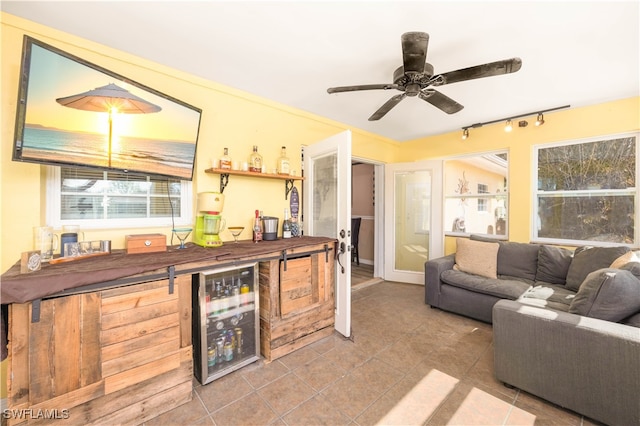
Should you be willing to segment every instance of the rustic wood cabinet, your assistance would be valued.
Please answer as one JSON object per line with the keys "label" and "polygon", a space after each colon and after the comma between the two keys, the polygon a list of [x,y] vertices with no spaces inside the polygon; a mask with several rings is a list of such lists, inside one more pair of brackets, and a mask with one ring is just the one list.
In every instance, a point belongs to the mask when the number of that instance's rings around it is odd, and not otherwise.
{"label": "rustic wood cabinet", "polygon": [[191,315],[191,276],[176,276],[173,293],[169,292],[168,280],[160,280],[100,291],[47,299],[39,303],[40,314],[38,322],[32,322],[32,303],[10,305],[9,349],[10,353],[8,406],[17,413],[8,419],[9,424],[47,420],[46,417],[56,417],[56,424],[88,424],[93,423],[114,424],[127,423],[138,424],[191,400],[192,376]]}
{"label": "rustic wood cabinet", "polygon": [[19,262],[2,276],[2,301],[9,303],[8,346],[7,411],[3,412],[9,425],[47,423],[54,419],[56,424],[139,424],[191,400],[193,375],[192,322],[192,276],[201,272],[254,261],[259,262],[260,348],[265,359],[272,360],[332,333],[334,322],[333,302],[335,239],[321,237],[303,237],[255,244],[249,241],[208,249],[193,245],[184,250],[169,248],[167,252],[127,255],[124,250],[116,250],[111,255],[56,265],[44,265],[41,271],[21,275]]}
{"label": "rustic wood cabinet", "polygon": [[335,268],[333,248],[326,244],[288,249],[281,258],[260,262],[260,306],[261,352],[267,361],[272,361],[293,351],[332,334],[334,329],[334,280]]}

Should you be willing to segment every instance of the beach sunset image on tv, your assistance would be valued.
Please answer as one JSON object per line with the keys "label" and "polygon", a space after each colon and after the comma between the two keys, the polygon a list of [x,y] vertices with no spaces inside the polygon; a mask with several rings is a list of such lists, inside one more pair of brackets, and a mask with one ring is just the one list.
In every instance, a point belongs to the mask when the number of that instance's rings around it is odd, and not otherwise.
{"label": "beach sunset image on tv", "polygon": [[14,160],[92,167],[175,177],[188,180],[192,179],[201,113],[199,109],[139,84],[32,39],[25,40],[22,78],[14,154]]}

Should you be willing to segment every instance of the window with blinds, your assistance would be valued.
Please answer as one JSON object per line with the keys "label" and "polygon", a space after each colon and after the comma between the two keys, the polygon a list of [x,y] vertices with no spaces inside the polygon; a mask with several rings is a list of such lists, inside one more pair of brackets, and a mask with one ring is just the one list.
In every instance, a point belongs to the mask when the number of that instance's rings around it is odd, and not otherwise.
{"label": "window with blinds", "polygon": [[47,209],[50,223],[54,226],[69,223],[78,223],[90,228],[131,226],[136,227],[190,224],[191,210],[191,183],[163,177],[132,175],[123,172],[105,171],[68,167],[50,167],[48,179],[48,196]]}

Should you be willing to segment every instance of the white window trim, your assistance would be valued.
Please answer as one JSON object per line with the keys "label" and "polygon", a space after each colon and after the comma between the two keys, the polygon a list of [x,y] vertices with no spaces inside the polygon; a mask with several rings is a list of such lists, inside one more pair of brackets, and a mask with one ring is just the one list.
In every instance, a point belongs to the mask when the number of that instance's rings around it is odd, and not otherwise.
{"label": "white window trim", "polygon": [[83,229],[104,229],[137,228],[169,227],[176,226],[187,226],[192,224],[193,207],[192,186],[192,181],[181,181],[180,216],[175,216],[172,223],[172,217],[152,218],[105,219],[80,220],[76,219],[70,220],[62,220],[60,215],[61,211],[61,168],[57,166],[46,166],[46,219],[47,225],[56,228],[60,228],[64,225],[71,224],[80,224]]}
{"label": "white window trim", "polygon": [[613,189],[562,191],[577,195],[595,194],[604,195],[622,195],[626,194],[635,195],[636,199],[636,206],[640,198],[640,186],[638,182],[640,178],[640,132],[630,132],[628,133],[623,133],[599,136],[581,139],[575,139],[557,142],[533,145],[532,148],[533,152],[531,157],[533,162],[531,169],[532,173],[531,186],[532,202],[530,238],[531,242],[545,244],[575,246],[584,246],[584,245],[605,247],[610,246],[623,246],[636,247],[640,242],[640,208],[636,208],[634,212],[634,222],[635,226],[634,233],[634,244],[612,243],[599,241],[546,238],[537,236],[538,216],[538,196],[539,192],[544,192],[538,190],[538,153],[540,149],[562,146],[596,142],[605,140],[636,137],[636,187],[632,188],[612,190]]}

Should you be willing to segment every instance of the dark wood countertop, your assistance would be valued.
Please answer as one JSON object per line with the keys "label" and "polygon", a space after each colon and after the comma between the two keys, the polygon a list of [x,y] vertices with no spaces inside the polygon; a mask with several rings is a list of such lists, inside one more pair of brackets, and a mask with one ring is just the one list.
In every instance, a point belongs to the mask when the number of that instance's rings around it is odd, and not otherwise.
{"label": "dark wood countertop", "polygon": [[336,239],[325,237],[303,237],[255,243],[249,240],[239,241],[238,243],[228,242],[218,248],[204,248],[191,243],[187,243],[187,248],[181,250],[174,246],[168,247],[166,252],[127,254],[125,250],[114,250],[112,254],[57,264],[43,264],[42,269],[33,273],[21,274],[19,261],[1,276],[0,299],[2,304],[21,303],[53,296],[73,289],[78,290],[85,286],[141,275],[141,281],[145,274],[173,266],[178,270],[180,265],[207,263],[213,264],[246,260],[257,260],[268,257],[278,256],[283,252],[306,246],[320,244],[328,244],[330,250],[334,251]]}

